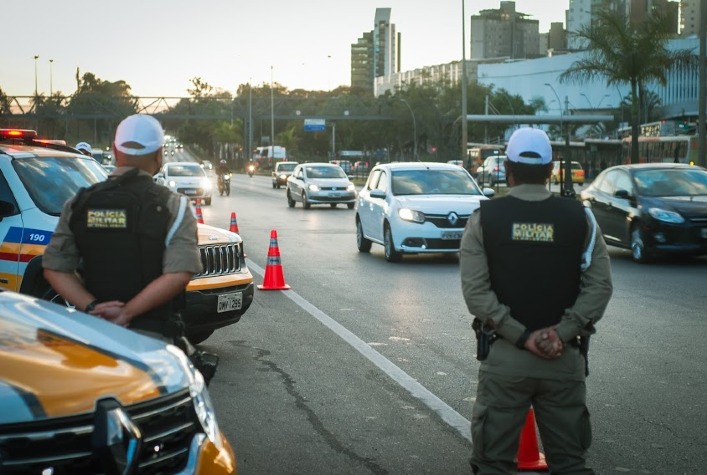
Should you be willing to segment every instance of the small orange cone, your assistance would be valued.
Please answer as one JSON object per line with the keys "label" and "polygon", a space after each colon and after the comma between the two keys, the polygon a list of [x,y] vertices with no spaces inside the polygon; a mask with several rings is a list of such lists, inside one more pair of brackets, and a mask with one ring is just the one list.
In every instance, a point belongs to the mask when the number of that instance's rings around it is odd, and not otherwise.
{"label": "small orange cone", "polygon": [[239,233],[239,231],[235,212],[231,212],[229,231],[237,233]]}
{"label": "small orange cone", "polygon": [[285,283],[280,257],[279,247],[277,241],[277,234],[276,230],[271,230],[270,241],[263,284],[256,287],[261,290],[289,290],[291,287]]}
{"label": "small orange cone", "polygon": [[547,470],[548,466],[545,461],[545,457],[539,450],[538,441],[536,431],[536,425],[534,411],[531,407],[526,418],[526,421],[521,433],[519,447],[517,455],[518,465],[518,470]]}
{"label": "small orange cone", "polygon": [[195,209],[197,221],[199,223],[204,224],[204,221],[200,205],[199,200],[197,200]]}

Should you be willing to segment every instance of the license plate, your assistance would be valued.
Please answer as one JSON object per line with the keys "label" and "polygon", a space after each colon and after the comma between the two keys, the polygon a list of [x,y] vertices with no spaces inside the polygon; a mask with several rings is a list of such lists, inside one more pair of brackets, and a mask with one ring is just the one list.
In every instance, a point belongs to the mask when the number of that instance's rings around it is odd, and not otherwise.
{"label": "license plate", "polygon": [[701,237],[707,239],[707,228],[702,228],[701,231]]}
{"label": "license plate", "polygon": [[462,232],[460,231],[458,232],[442,232],[441,239],[446,240],[458,240],[462,238]]}
{"label": "license plate", "polygon": [[234,293],[222,294],[218,296],[217,312],[220,313],[229,311],[238,310],[242,308],[242,292],[236,292]]}
{"label": "license plate", "polygon": [[340,193],[336,192],[330,192],[328,196],[331,197],[335,198],[336,197],[340,197]]}
{"label": "license plate", "polygon": [[193,195],[197,194],[196,190],[188,189],[186,190],[184,190],[184,194],[189,195]]}

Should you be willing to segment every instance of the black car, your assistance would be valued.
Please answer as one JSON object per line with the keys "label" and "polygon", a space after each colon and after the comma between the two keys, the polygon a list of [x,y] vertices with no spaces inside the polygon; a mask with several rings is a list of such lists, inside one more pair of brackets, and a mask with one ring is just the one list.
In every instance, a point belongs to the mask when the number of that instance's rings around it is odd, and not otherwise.
{"label": "black car", "polygon": [[591,208],[601,229],[607,244],[631,249],[633,259],[638,262],[645,262],[655,255],[673,253],[692,255],[707,255],[707,172],[704,168],[685,164],[661,163],[651,164],[621,165],[605,169],[580,195],[585,205]]}

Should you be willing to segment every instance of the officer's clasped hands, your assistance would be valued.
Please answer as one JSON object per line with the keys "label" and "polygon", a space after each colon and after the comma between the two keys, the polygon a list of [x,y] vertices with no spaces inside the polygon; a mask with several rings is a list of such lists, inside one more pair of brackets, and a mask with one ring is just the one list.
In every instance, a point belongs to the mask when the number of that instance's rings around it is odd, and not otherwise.
{"label": "officer's clasped hands", "polygon": [[537,356],[546,359],[554,359],[562,355],[564,344],[558,335],[554,327],[550,327],[533,331],[526,342],[525,348]]}

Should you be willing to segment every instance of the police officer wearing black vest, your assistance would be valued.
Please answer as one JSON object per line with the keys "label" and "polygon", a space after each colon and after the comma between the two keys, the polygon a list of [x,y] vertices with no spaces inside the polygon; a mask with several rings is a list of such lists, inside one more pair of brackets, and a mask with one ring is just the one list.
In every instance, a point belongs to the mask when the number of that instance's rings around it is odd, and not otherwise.
{"label": "police officer wearing black vest", "polygon": [[173,342],[183,335],[183,328],[178,311],[187,285],[195,273],[201,272],[202,266],[197,245],[197,222],[188,199],[154,183],[152,177],[161,167],[164,138],[162,127],[156,119],[148,115],[136,114],[126,118],[117,126],[114,147],[117,168],[106,180],[83,190],[65,204],[57,227],[43,257],[44,276],[55,290],[78,309],[120,325]]}
{"label": "police officer wearing black vest", "polygon": [[540,129],[522,128],[515,131],[508,142],[505,165],[509,191],[506,196],[484,201],[468,222],[461,242],[460,269],[463,295],[469,311],[475,316],[474,326],[485,345],[479,346],[481,360],[471,426],[473,445],[471,464],[474,474],[517,473],[516,456],[522,429],[531,406],[534,410],[548,465],[553,474],[594,474],[586,465],[586,453],[592,443],[589,413],[586,406],[587,343],[596,323],[603,315],[612,293],[610,262],[605,244],[591,212],[574,199],[552,196],[545,186],[552,172],[552,149],[547,135]]}

